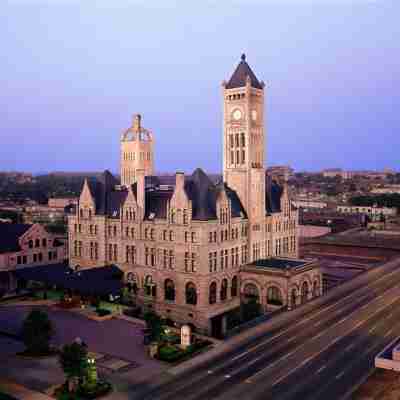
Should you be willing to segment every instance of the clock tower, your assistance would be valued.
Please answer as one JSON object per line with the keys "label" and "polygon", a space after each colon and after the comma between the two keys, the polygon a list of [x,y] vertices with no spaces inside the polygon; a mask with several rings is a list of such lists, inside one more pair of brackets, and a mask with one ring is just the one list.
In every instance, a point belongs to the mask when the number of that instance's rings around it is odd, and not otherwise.
{"label": "clock tower", "polygon": [[228,82],[224,81],[223,85],[223,170],[224,180],[228,186],[236,191],[247,213],[250,225],[249,238],[250,256],[251,260],[258,257],[253,255],[255,247],[260,249],[262,245],[265,220],[265,171],[264,164],[265,160],[264,103],[264,83],[259,81],[246,61],[244,53],[240,62]]}

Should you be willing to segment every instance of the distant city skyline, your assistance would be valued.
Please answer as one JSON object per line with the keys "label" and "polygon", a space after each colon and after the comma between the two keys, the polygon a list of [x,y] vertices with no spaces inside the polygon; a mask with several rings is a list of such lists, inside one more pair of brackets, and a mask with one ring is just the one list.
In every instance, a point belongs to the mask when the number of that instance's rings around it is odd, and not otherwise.
{"label": "distant city skyline", "polygon": [[50,2],[32,1],[8,1],[0,10],[0,36],[2,40],[2,73],[0,77],[0,170],[16,170],[37,173],[52,171],[119,171],[119,142],[122,131],[130,126],[132,115],[137,112],[143,114],[143,125],[155,134],[155,170],[169,172],[183,169],[188,173],[199,167],[211,173],[221,173],[222,112],[221,81],[229,78],[243,51],[258,78],[266,82],[267,165],[290,165],[297,171],[314,171],[336,167],[348,170],[367,170],[398,169],[399,126],[400,86],[398,76],[400,57],[398,41],[400,30],[397,20],[400,8],[394,1],[374,2],[363,1],[333,2],[316,1],[282,2],[208,2],[196,5],[179,2],[128,2],[113,8],[100,1],[94,6],[73,1]]}

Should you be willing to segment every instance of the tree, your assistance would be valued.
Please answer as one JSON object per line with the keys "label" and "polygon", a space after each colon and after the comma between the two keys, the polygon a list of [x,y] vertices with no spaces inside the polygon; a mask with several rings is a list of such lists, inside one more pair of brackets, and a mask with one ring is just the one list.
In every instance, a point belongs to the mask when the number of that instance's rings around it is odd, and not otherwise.
{"label": "tree", "polygon": [[40,310],[32,310],[25,320],[23,324],[22,331],[22,336],[27,352],[34,354],[47,354],[50,350],[50,341],[54,333],[54,329],[52,324],[47,314]]}
{"label": "tree", "polygon": [[147,328],[151,330],[151,340],[155,341],[159,341],[164,332],[164,330],[162,324],[162,319],[156,314],[151,312],[147,312],[144,316],[146,323]]}
{"label": "tree", "polygon": [[71,343],[73,344],[68,344],[64,345],[61,352],[59,356],[59,362],[63,370],[66,377],[66,385],[69,389],[71,379],[76,378],[78,379],[80,385],[82,384],[83,380],[87,373],[88,364],[87,349],[86,345],[76,342]]}

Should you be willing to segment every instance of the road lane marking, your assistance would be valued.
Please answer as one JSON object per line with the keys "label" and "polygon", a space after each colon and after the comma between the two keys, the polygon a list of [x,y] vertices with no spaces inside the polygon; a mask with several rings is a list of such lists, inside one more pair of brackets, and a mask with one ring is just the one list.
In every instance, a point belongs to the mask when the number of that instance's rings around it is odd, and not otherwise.
{"label": "road lane marking", "polygon": [[232,361],[234,361],[240,358],[241,358],[250,352],[250,350],[247,351],[238,355],[233,358],[232,357]]}
{"label": "road lane marking", "polygon": [[[349,330],[342,335],[336,338],[321,350],[308,358],[294,368],[281,378],[274,382],[272,387],[301,367],[306,363],[317,356],[325,351],[334,344],[346,336],[350,333],[355,330],[364,323],[369,320],[375,315],[379,313],[386,308],[398,300],[397,296],[394,296],[394,299],[387,304],[385,304],[377,309],[374,313],[370,314],[368,318],[360,321]],[[254,379],[276,364],[282,360],[282,356],[281,358],[275,361],[251,376],[252,379]],[[290,353],[292,354],[296,352],[309,343],[307,341]],[[349,318],[353,314],[360,310],[355,310],[349,314]],[[320,334],[311,339],[312,340],[322,335]],[[390,289],[391,290],[400,289],[397,287]],[[370,303],[377,301],[374,298]],[[331,328],[338,324],[338,322],[330,327]]]}
{"label": "road lane marking", "polygon": [[348,345],[345,349],[345,351],[348,351],[352,349],[355,345],[353,342],[352,344]]}
{"label": "road lane marking", "polygon": [[344,375],[345,371],[343,371],[341,372],[335,376],[335,379],[339,379]]}
{"label": "road lane marking", "polygon": [[208,370],[207,372],[208,374],[212,374],[214,372],[212,370]]}
{"label": "road lane marking", "polygon": [[227,374],[226,376],[225,374],[225,378],[229,379],[230,377],[231,379],[231,375]]}
{"label": "road lane marking", "polygon": [[[307,318],[305,318],[275,335],[265,341],[263,341],[258,344],[254,346],[249,348],[248,351],[252,351],[258,348],[267,344],[275,339],[280,337],[295,327],[300,325],[306,322],[311,319],[313,319],[320,314],[325,312],[333,307],[337,306],[348,298],[354,295],[355,292],[351,292],[351,293],[341,299],[326,307],[324,307],[316,313]],[[363,287],[358,288],[360,289],[365,289],[369,287],[374,285],[381,280],[390,276],[398,272],[396,269],[395,270],[385,275],[383,275],[379,278],[371,283]],[[370,293],[366,293],[365,295],[360,297],[360,299],[364,299],[370,295]],[[376,300],[374,297],[372,300],[360,308],[364,308],[368,306],[370,302]],[[337,311],[341,311],[344,307],[340,307]]]}
{"label": "road lane marking", "polygon": [[[334,307],[338,307],[342,303],[347,301],[347,299],[352,297],[359,291],[365,290],[372,286],[375,286],[380,280],[385,280],[392,275],[399,273],[396,269],[382,276],[381,277],[365,286],[357,288],[355,292],[353,291],[346,296],[340,299],[338,299],[328,306],[323,307],[318,311],[314,313],[309,317],[302,320],[294,324],[268,339],[259,343],[255,346],[249,348],[242,354],[244,355],[249,353],[255,349],[265,345],[279,337],[284,335],[289,331],[309,320],[314,319],[321,314],[326,313],[326,311]],[[374,297],[367,300],[367,303],[362,308],[368,307],[372,303],[378,299]],[[232,359],[230,359],[226,362],[221,364],[217,369],[220,369],[232,363]],[[358,298],[359,302],[370,296],[370,293],[366,293]],[[310,340],[315,339],[331,329],[334,324]],[[308,341],[288,354],[290,355],[296,352],[304,346],[308,344]],[[340,307],[336,310],[339,314],[343,309],[347,307],[347,303],[346,305]],[[363,320],[355,325],[354,329],[363,324],[365,320]],[[251,361],[248,365],[252,364],[259,360],[261,357],[257,357],[255,360]],[[358,308],[348,315],[348,318],[356,312],[362,307]],[[273,363],[269,365],[271,367],[282,360],[278,359]],[[385,293],[396,288],[385,288]],[[234,374],[243,368],[238,368],[240,369],[230,372]],[[252,376],[254,377],[264,370],[261,370]],[[239,356],[235,356],[235,360],[241,358]]]}
{"label": "road lane marking", "polygon": [[392,332],[393,330],[394,329],[390,329],[384,336],[385,337],[389,336]]}
{"label": "road lane marking", "polygon": [[319,374],[320,373],[326,368],[326,364],[324,365],[317,370],[315,374]]}

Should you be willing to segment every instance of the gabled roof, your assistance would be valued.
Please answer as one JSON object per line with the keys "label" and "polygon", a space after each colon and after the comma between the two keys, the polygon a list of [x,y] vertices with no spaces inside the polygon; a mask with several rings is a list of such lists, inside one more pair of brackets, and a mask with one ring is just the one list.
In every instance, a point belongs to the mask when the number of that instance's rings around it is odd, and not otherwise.
{"label": "gabled roof", "polygon": [[34,225],[30,224],[22,224],[4,223],[0,223],[0,253],[13,252],[20,250],[18,239],[25,233]]}
{"label": "gabled roof", "polygon": [[241,60],[230,79],[224,88],[229,89],[244,87],[246,84],[246,77],[249,76],[251,82],[251,86],[258,89],[263,89],[263,85],[259,81],[250,67],[246,61],[244,53],[241,57]]}
{"label": "gabled roof", "polygon": [[270,177],[266,175],[265,187],[266,189],[265,197],[266,213],[269,214],[273,213],[277,213],[281,211],[281,198],[283,191],[282,187],[274,181],[271,181]]}
{"label": "gabled roof", "polygon": [[[231,202],[232,217],[246,217],[246,212],[243,207],[236,192],[223,183],[215,184],[210,178],[202,169],[197,168],[191,176],[185,176],[184,189],[189,199],[192,203],[192,219],[195,220],[205,221],[217,218],[216,207],[218,193],[224,189]],[[124,188],[116,190],[114,185],[119,184],[107,170],[101,178],[94,181],[89,181],[88,183],[96,204],[96,214],[105,215],[118,218],[120,215],[120,209],[123,205],[128,194],[128,190]],[[148,219],[152,214],[154,218],[167,219],[167,206],[174,193],[175,180],[175,176],[145,176],[145,183],[146,187],[145,196],[145,219]],[[132,191],[135,197],[137,197],[137,183],[132,184]],[[159,187],[165,185],[168,187]]]}

